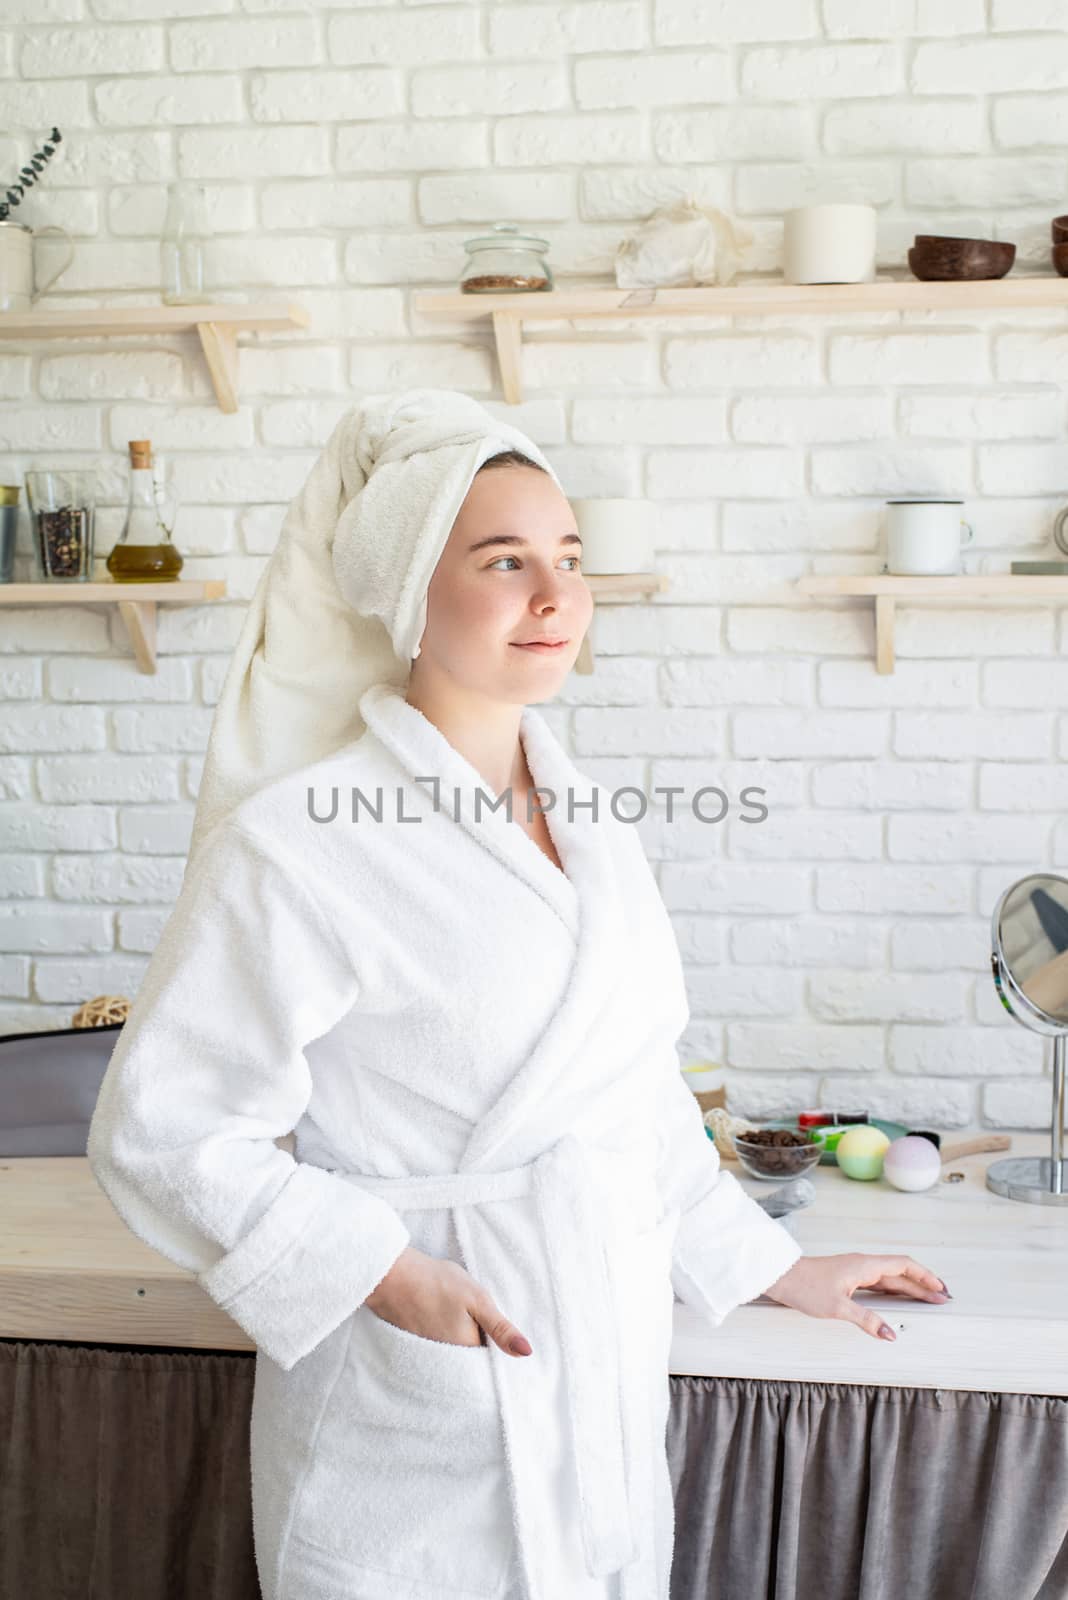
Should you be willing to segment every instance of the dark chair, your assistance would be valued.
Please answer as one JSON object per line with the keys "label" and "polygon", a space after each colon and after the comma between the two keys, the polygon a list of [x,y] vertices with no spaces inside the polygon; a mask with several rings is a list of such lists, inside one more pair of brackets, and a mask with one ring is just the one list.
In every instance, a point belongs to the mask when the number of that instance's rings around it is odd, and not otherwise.
{"label": "dark chair", "polygon": [[0,1157],[55,1156],[85,1155],[89,1126],[104,1075],[123,1023],[118,1022],[91,1028],[67,1028],[0,1036]]}

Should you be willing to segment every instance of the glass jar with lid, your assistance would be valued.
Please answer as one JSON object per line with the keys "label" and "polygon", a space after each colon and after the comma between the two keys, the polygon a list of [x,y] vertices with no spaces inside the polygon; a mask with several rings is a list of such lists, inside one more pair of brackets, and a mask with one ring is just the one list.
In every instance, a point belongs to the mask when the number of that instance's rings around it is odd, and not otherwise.
{"label": "glass jar with lid", "polygon": [[516,223],[500,222],[492,225],[492,233],[467,240],[464,244],[468,259],[460,279],[460,291],[470,293],[513,293],[547,291],[553,288],[552,272],[543,254],[549,249],[548,240],[521,232]]}

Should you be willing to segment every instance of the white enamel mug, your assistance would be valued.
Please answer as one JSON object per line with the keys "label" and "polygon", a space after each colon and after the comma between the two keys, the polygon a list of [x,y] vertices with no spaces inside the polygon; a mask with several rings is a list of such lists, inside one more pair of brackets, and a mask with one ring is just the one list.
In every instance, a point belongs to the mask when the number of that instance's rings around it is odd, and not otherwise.
{"label": "white enamel mug", "polygon": [[894,574],[930,575],[960,573],[962,547],[972,540],[975,530],[961,517],[962,500],[908,500],[887,502],[885,571]]}

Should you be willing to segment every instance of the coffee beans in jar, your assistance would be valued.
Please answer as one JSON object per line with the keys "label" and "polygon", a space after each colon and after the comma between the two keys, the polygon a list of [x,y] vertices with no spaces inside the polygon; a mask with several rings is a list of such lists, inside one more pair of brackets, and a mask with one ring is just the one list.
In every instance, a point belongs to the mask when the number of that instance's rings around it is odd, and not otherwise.
{"label": "coffee beans in jar", "polygon": [[34,468],[25,474],[37,560],[41,576],[46,580],[89,580],[93,564],[94,512],[98,488],[95,471],[91,468]]}
{"label": "coffee beans in jar", "polygon": [[468,258],[460,277],[460,291],[466,293],[518,293],[551,291],[553,287],[552,273],[546,257],[549,242],[541,237],[520,232],[517,223],[494,223],[491,232],[465,241]]}
{"label": "coffee beans in jar", "polygon": [[534,291],[547,290],[550,286],[549,280],[543,276],[498,273],[496,274],[482,274],[465,279],[461,284],[461,291],[467,293],[486,293],[519,291]]}
{"label": "coffee beans in jar", "polygon": [[46,577],[60,578],[80,576],[87,571],[87,558],[90,514],[87,508],[69,505],[46,511],[36,513],[38,546],[43,571]]}

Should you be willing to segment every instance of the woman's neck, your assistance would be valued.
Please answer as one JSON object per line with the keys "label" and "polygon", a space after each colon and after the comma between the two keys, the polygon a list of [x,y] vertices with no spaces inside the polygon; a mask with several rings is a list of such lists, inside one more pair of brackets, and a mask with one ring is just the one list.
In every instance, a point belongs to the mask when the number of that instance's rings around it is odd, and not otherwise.
{"label": "woman's neck", "polygon": [[410,681],[405,691],[406,701],[424,715],[483,778],[487,788],[496,796],[511,786],[514,805],[523,799],[532,781],[519,733],[524,706],[456,690],[451,684],[445,688]]}

